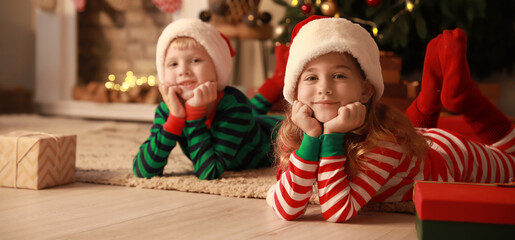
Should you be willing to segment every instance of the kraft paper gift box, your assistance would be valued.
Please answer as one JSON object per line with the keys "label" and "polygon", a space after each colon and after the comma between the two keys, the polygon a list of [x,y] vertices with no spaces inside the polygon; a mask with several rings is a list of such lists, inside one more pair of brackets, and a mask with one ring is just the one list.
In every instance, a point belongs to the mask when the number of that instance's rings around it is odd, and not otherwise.
{"label": "kraft paper gift box", "polygon": [[34,189],[41,189],[74,182],[75,178],[76,144],[76,135],[55,135],[43,133],[25,132],[12,132],[5,135],[0,135],[0,186],[7,187]]}
{"label": "kraft paper gift box", "polygon": [[435,239],[515,239],[515,185],[511,184],[487,184],[465,183],[452,183],[421,181],[415,181],[414,196],[413,198],[417,214],[416,225],[417,235],[420,240]]}

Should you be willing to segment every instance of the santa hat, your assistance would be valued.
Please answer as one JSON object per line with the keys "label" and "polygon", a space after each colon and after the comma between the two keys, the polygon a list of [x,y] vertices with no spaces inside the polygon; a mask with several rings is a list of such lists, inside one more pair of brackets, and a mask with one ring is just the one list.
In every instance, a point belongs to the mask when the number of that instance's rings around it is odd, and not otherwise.
{"label": "santa hat", "polygon": [[198,19],[180,19],[169,24],[162,32],[158,40],[156,48],[156,63],[157,73],[160,81],[164,81],[164,61],[167,49],[171,41],[179,37],[188,37],[195,40],[204,47],[211,58],[215,66],[218,84],[218,90],[221,91],[229,84],[229,80],[232,69],[232,58],[235,54],[228,39],[211,25]]}
{"label": "santa hat", "polygon": [[347,53],[356,58],[368,81],[374,86],[376,94],[374,99],[377,100],[383,95],[384,85],[381,70],[379,52],[378,47],[371,35],[361,26],[343,18],[331,18],[313,15],[297,24],[292,33],[292,37],[285,74],[283,93],[284,97],[289,103],[293,103],[298,79],[306,64],[317,57],[332,52],[336,52]]}

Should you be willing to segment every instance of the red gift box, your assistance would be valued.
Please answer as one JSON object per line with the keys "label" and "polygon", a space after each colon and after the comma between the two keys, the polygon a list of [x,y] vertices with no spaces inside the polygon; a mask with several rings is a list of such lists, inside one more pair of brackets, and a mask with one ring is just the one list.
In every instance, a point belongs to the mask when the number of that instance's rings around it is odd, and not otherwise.
{"label": "red gift box", "polygon": [[419,239],[477,239],[485,237],[489,239],[515,239],[515,185],[503,184],[448,183],[440,182],[416,181],[414,189],[414,200],[417,216],[417,230]]}

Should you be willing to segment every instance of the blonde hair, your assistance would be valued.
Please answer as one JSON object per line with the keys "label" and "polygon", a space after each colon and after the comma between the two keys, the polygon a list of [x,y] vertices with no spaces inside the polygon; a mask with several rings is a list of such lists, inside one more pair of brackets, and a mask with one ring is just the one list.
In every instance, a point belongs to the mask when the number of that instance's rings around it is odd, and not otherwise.
{"label": "blonde hair", "polygon": [[174,49],[181,50],[193,47],[203,47],[199,42],[194,39],[190,37],[177,37],[170,42],[169,47]]}
{"label": "blonde hair", "polygon": [[[343,148],[347,154],[346,171],[351,177],[355,176],[359,170],[366,170],[363,163],[367,162],[366,154],[380,146],[384,142],[389,142],[402,146],[404,153],[419,157],[424,158],[429,147],[426,137],[420,135],[412,125],[408,117],[403,113],[387,105],[379,103],[374,100],[376,96],[372,96],[367,104],[367,114],[366,121],[361,131],[365,135],[360,135],[353,133],[347,133]],[[291,153],[299,148],[303,137],[303,131],[295,125],[291,119],[292,109],[292,105],[288,104],[286,111],[286,119],[281,123],[276,140],[275,148],[276,162],[283,171],[287,169]]]}

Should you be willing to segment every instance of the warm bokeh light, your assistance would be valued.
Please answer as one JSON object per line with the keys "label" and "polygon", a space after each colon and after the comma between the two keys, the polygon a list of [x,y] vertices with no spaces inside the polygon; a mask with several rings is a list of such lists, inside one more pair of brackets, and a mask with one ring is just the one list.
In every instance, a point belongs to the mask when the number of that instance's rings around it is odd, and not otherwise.
{"label": "warm bokeh light", "polygon": [[414,7],[414,4],[410,1],[408,1],[410,0],[406,1],[406,8],[409,12],[413,12],[412,11]]}
{"label": "warm bokeh light", "polygon": [[378,33],[378,28],[377,27],[373,27],[372,32],[373,32],[373,36],[376,37],[377,37]]}
{"label": "warm bokeh light", "polygon": [[109,89],[110,90],[121,91],[125,92],[131,89],[132,88],[146,84],[150,86],[154,86],[158,84],[157,80],[156,79],[154,75],[144,76],[139,78],[131,71],[127,71],[123,83],[115,83],[116,76],[113,74],[109,74],[108,76],[108,80],[105,84],[105,88]]}

